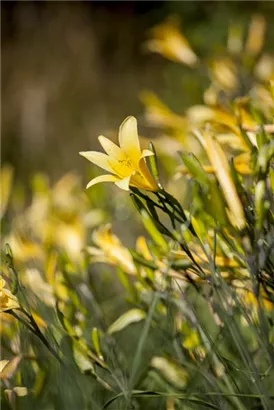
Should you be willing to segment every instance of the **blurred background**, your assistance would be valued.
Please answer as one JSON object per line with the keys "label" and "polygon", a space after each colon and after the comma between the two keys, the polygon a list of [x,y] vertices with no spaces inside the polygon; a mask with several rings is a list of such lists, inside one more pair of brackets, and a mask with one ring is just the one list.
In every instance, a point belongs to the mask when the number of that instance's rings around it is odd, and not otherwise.
{"label": "blurred background", "polygon": [[[15,205],[6,219],[10,220],[17,214],[19,199],[24,195],[20,212],[24,210],[32,194],[33,184],[37,173],[43,173],[51,187],[66,173],[75,172],[78,176],[85,196],[89,196],[90,208],[102,208],[116,229],[129,246],[134,246],[136,236],[141,232],[137,217],[128,196],[112,184],[102,184],[88,191],[83,189],[92,177],[101,174],[101,170],[80,156],[78,151],[101,150],[97,138],[100,133],[116,141],[119,126],[126,116],[133,115],[138,119],[139,135],[147,138],[145,146],[151,138],[165,137],[167,130],[148,120],[143,96],[145,91],[154,92],[174,113],[181,114],[192,104],[203,104],[203,92],[209,85],[209,77],[191,69],[188,65],[169,60],[149,50],[148,42],[153,36],[152,29],[174,15],[181,30],[199,57],[206,59],[226,52],[228,30],[231,23],[242,28],[246,34],[253,15],[263,15],[268,23],[264,50],[273,52],[274,28],[271,22],[274,15],[274,3],[266,1],[245,2],[241,1],[228,2],[218,1],[85,1],[65,2],[41,1],[37,2],[5,1],[1,3],[2,15],[2,148],[1,157],[2,165],[10,165],[13,170],[13,191],[17,195]],[[183,146],[176,146],[176,135],[173,148],[170,139],[162,149],[162,168],[172,176],[178,164],[176,151]],[[175,185],[166,187],[174,194],[178,191],[182,200],[186,189],[180,180]],[[182,125],[181,118],[172,116],[170,121],[177,120]],[[68,177],[66,186],[73,185]],[[165,181],[172,185],[172,181],[168,177]],[[123,223],[130,220],[130,228]],[[43,185],[37,190],[44,191]]]}
{"label": "blurred background", "polygon": [[[192,69],[191,64],[179,64],[149,50],[148,42],[152,37],[152,29],[174,15],[184,35],[197,55],[207,62],[217,56],[226,56],[229,24],[240,25],[245,41],[252,16],[260,15],[265,18],[267,26],[264,49],[273,54],[274,34],[274,1],[110,1],[1,1],[2,88],[2,125],[1,162],[4,169],[1,196],[1,229],[3,240],[11,245],[16,265],[22,274],[24,285],[46,298],[45,288],[53,294],[60,284],[64,270],[85,296],[90,291],[89,312],[87,329],[93,329],[104,317],[108,326],[131,305],[127,300],[127,294],[114,272],[107,264],[88,265],[82,250],[87,244],[91,246],[93,229],[110,221],[115,233],[126,247],[135,247],[136,237],[145,232],[128,194],[111,184],[101,184],[87,191],[85,187],[91,178],[101,174],[101,170],[79,155],[79,151],[102,150],[96,137],[101,134],[117,142],[118,127],[127,116],[132,115],[138,119],[139,133],[146,148],[150,139],[158,140],[167,137],[169,129],[149,121],[145,95],[157,95],[155,106],[169,124],[177,121],[176,128],[185,127],[184,119],[179,115],[192,105],[204,104],[204,92],[210,85],[209,75]],[[184,204],[191,200],[183,180],[172,180],[179,161],[176,142],[183,149],[187,149],[185,140],[174,133],[162,147],[161,159],[164,184],[168,191],[179,198]],[[136,326],[135,331],[127,330],[124,338],[117,336],[126,359],[130,358],[131,343],[138,338],[140,327]],[[147,347],[153,351],[166,341],[157,334]],[[271,60],[266,58],[263,74],[274,68]],[[47,280],[55,275],[52,287],[45,285],[44,272]],[[64,391],[64,398],[74,383],[74,378]],[[233,98],[246,93],[241,89],[237,89]],[[38,313],[50,321],[41,308]],[[221,81],[229,82],[221,72]],[[93,242],[100,248],[98,236]],[[253,36],[251,44],[257,46]]]}
{"label": "blurred background", "polygon": [[[27,181],[34,171],[46,171],[53,181],[68,171],[75,170],[83,171],[91,167],[78,155],[78,151],[98,149],[97,135],[102,134],[114,138],[119,125],[127,115],[135,115],[138,119],[141,134],[149,137],[155,135],[145,122],[143,115],[144,109],[139,97],[143,89],[155,90],[176,112],[183,112],[188,105],[202,101],[203,79],[198,80],[197,75],[188,68],[165,59],[160,55],[149,52],[145,44],[149,37],[151,28],[171,15],[178,15],[184,33],[199,55],[206,55],[208,48],[218,51],[225,47],[228,26],[232,21],[247,25],[252,14],[261,13],[270,21],[274,10],[273,2],[256,1],[250,2],[195,1],[191,2],[169,1],[110,1],[40,2],[1,1],[2,16],[2,163],[9,163],[15,168],[15,177]],[[270,47],[274,29],[269,23],[266,46]]]}

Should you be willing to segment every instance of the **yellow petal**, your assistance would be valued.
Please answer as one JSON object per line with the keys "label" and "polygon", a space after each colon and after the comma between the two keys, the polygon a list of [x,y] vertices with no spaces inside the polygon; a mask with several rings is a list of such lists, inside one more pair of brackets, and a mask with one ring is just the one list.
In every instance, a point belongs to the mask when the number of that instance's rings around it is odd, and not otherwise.
{"label": "yellow petal", "polygon": [[179,62],[186,64],[190,66],[194,65],[198,59],[187,40],[180,30],[178,25],[176,21],[167,21],[153,28],[153,37],[148,43],[148,48],[152,51],[157,52],[170,59],[171,60]]}
{"label": "yellow petal", "polygon": [[1,360],[0,363],[0,374],[9,362],[9,360]]}
{"label": "yellow petal", "polygon": [[137,121],[135,117],[129,116],[131,117],[127,117],[121,125],[119,131],[119,143],[122,150],[136,163],[138,163],[141,155],[137,126]]}
{"label": "yellow petal", "polygon": [[153,156],[154,154],[153,152],[147,149],[146,149],[142,151],[141,158],[143,158],[149,156]]}
{"label": "yellow petal", "polygon": [[89,188],[96,184],[103,182],[115,182],[119,181],[119,178],[113,175],[101,175],[91,180],[88,184],[86,188],[88,189]]}
{"label": "yellow petal", "polygon": [[92,151],[89,151],[85,152],[79,152],[79,154],[87,159],[91,162],[105,170],[111,172],[113,172],[110,159],[106,154],[98,152]]}
{"label": "yellow petal", "polygon": [[122,160],[126,159],[125,152],[124,154],[123,150],[110,140],[102,135],[98,137],[98,139],[101,145],[107,154],[111,157],[118,160]]}
{"label": "yellow petal", "polygon": [[7,165],[2,167],[0,175],[1,189],[1,193],[0,214],[0,220],[4,215],[7,208],[7,207],[11,192],[13,179],[13,168]]}
{"label": "yellow petal", "polygon": [[6,379],[11,378],[17,369],[22,357],[23,356],[20,355],[16,356],[12,359],[7,361],[3,361],[4,363],[1,362],[1,380],[5,380]]}
{"label": "yellow petal", "polygon": [[219,181],[225,196],[227,203],[235,221],[235,225],[239,227],[240,229],[244,227],[245,223],[244,211],[231,176],[230,171],[229,165],[226,157],[221,147],[216,140],[212,137],[210,133],[205,133],[205,147],[208,156],[212,165],[215,169],[216,175]]}
{"label": "yellow petal", "polygon": [[[133,175],[132,179],[136,180],[136,183],[141,177],[141,183],[140,187],[141,189],[143,184],[146,186],[142,188],[153,191],[157,191],[159,188],[151,174],[149,169],[146,163],[144,158],[141,158],[140,162],[139,163],[139,167],[140,173],[137,175]],[[138,183],[137,186],[138,188]]]}
{"label": "yellow petal", "polygon": [[169,107],[162,102],[157,95],[149,91],[143,91],[141,94],[141,99],[146,107],[146,117],[149,123],[162,127],[169,127],[173,129],[177,128],[181,130],[186,130],[187,122],[186,118],[171,111]]}
{"label": "yellow petal", "polygon": [[1,277],[0,280],[0,289],[4,288],[5,287],[5,283],[6,283],[4,279]]}
{"label": "yellow petal", "polygon": [[23,397],[27,395],[28,393],[28,389],[25,387],[23,387],[17,386],[13,388],[13,390],[16,394],[19,397]]}
{"label": "yellow petal", "polygon": [[10,292],[9,290],[4,288],[4,289],[1,290],[0,295],[0,312],[2,312],[13,309],[16,309],[20,307],[18,301],[17,297]]}
{"label": "yellow petal", "polygon": [[127,177],[116,182],[115,183],[118,187],[122,189],[127,191],[129,190],[129,186],[131,175]]}
{"label": "yellow petal", "polygon": [[139,236],[137,239],[136,244],[136,248],[137,252],[141,253],[144,258],[148,260],[152,260],[153,259],[152,257],[146,241],[146,238],[143,236]]}
{"label": "yellow petal", "polygon": [[256,55],[260,52],[264,44],[265,33],[266,29],[266,22],[263,16],[259,15],[256,15],[251,22],[249,29],[248,38],[247,37],[246,47],[246,51],[250,54],[255,56]]}

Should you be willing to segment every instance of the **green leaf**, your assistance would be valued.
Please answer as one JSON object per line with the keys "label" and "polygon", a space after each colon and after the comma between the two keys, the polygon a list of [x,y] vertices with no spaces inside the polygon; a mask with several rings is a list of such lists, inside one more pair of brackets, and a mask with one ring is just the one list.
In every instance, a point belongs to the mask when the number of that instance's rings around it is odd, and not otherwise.
{"label": "green leaf", "polygon": [[141,209],[141,215],[143,223],[146,229],[150,235],[151,237],[156,243],[159,247],[166,251],[168,250],[168,245],[166,241],[162,235],[157,228],[152,218],[149,214],[145,209]]}
{"label": "green leaf", "polygon": [[209,184],[209,178],[207,174],[204,170],[201,164],[194,154],[193,153],[179,152],[181,158],[184,164],[189,171],[192,176],[202,184],[207,185]]}
{"label": "green leaf", "polygon": [[103,357],[100,344],[100,337],[98,329],[95,327],[92,329],[91,336],[94,348],[96,352],[96,353],[101,360],[103,360]]}
{"label": "green leaf", "polygon": [[161,188],[161,185],[159,179],[159,173],[158,160],[155,148],[153,143],[151,142],[150,141],[149,148],[154,154],[154,155],[148,157],[148,158],[152,173],[159,187]]}
{"label": "green leaf", "polygon": [[111,334],[121,331],[129,325],[140,321],[146,318],[146,314],[143,310],[139,309],[131,309],[119,317],[108,329],[108,333]]}
{"label": "green leaf", "polygon": [[[218,410],[222,410],[217,406],[207,401],[189,395],[183,394],[169,393],[163,392],[147,391],[137,390],[133,390],[130,394],[134,397],[148,397],[152,398],[169,397],[181,400],[192,403],[212,409]],[[123,392],[118,394],[112,398],[104,405],[103,409],[106,409],[108,407],[115,401],[119,398],[123,397],[127,392]]]}

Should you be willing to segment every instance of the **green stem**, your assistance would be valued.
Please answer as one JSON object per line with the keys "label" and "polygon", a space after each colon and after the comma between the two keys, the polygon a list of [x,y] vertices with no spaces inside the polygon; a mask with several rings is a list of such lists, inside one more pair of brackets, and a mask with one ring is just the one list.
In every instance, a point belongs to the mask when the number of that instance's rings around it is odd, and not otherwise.
{"label": "green stem", "polygon": [[22,308],[21,307],[21,311],[30,321],[30,323],[29,323],[15,313],[14,311],[10,312],[13,316],[28,328],[31,332],[37,336],[46,347],[59,362],[63,364],[62,360],[54,349],[50,344],[41,331],[37,324],[32,315],[27,312]]}

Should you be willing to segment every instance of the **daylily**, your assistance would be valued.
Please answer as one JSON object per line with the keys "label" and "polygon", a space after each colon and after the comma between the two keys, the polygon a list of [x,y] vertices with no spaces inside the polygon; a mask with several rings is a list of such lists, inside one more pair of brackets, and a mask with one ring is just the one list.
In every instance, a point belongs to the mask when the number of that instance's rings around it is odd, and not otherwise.
{"label": "daylily", "polygon": [[8,289],[5,288],[5,280],[2,278],[0,278],[0,312],[3,312],[8,310],[15,309],[20,307],[18,301],[17,297],[11,293]]}
{"label": "daylily", "polygon": [[181,32],[177,22],[173,21],[167,21],[153,28],[152,33],[152,38],[148,42],[148,47],[151,51],[156,52],[164,56],[173,61],[179,62],[187,65],[192,66],[199,60],[197,56],[192,49],[189,43],[185,37]]}
{"label": "daylily", "polygon": [[91,180],[87,186],[87,188],[101,182],[113,182],[122,189],[129,190],[129,186],[131,186],[146,190],[153,191],[158,190],[158,187],[151,174],[144,158],[151,155],[155,155],[149,150],[145,150],[141,151],[140,146],[137,127],[137,120],[131,116],[126,118],[119,128],[119,141],[120,147],[108,139],[100,135],[98,139],[106,154],[94,151],[80,152],[80,154],[96,165],[112,173],[111,175],[101,175]]}
{"label": "daylily", "polygon": [[112,232],[110,224],[106,224],[93,232],[92,238],[97,247],[93,247],[91,246],[87,247],[87,251],[93,258],[93,262],[103,262],[112,264],[116,266],[120,266],[124,271],[130,274],[136,274],[136,268],[133,262],[132,256],[130,252],[122,243],[116,235]]}

